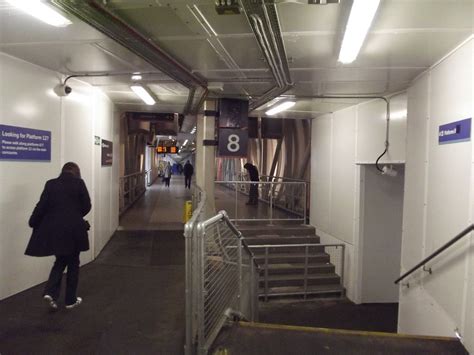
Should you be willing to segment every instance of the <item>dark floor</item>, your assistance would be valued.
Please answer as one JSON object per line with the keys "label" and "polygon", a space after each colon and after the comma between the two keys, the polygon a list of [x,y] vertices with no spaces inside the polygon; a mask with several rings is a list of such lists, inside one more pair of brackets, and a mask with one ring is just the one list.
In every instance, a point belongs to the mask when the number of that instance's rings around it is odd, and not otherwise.
{"label": "dark floor", "polygon": [[78,295],[83,297],[84,301],[77,309],[67,311],[63,308],[57,312],[51,314],[41,300],[43,285],[37,286],[0,302],[0,355],[32,354],[181,354],[184,342],[184,239],[181,231],[159,231],[137,232],[117,232],[97,260],[81,268],[80,281]]}
{"label": "dark floor", "polygon": [[287,300],[271,300],[268,302],[260,302],[259,309],[260,310],[259,321],[265,323],[283,324],[301,326],[371,331],[386,332],[397,332],[398,304],[394,303],[380,304],[367,304],[357,305],[347,300],[333,300],[329,301],[321,300],[313,300],[294,302]]}

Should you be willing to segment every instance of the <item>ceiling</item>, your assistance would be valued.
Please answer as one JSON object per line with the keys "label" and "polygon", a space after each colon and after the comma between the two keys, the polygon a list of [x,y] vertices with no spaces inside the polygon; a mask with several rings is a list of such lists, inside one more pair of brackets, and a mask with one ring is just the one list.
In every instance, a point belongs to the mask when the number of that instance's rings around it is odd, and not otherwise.
{"label": "ceiling", "polygon": [[[311,118],[357,103],[354,99],[336,100],[306,98],[313,95],[382,95],[406,89],[413,79],[474,32],[474,0],[382,0],[369,34],[356,61],[348,65],[338,64],[337,59],[351,0],[341,0],[340,4],[308,5],[276,0],[283,40],[294,86],[287,94],[301,97],[292,109],[283,114],[289,118]],[[136,30],[162,48],[191,71],[207,80],[211,97],[238,97],[259,96],[274,86],[273,78],[245,15],[217,15],[214,0],[96,0]],[[187,102],[188,89],[161,72],[152,65],[95,29],[70,16],[73,24],[65,28],[57,28],[46,25],[17,10],[4,0],[0,0],[0,51],[67,75],[76,74],[110,73],[110,76],[82,78],[103,90],[121,110],[168,112],[182,112]],[[143,81],[155,94],[159,101],[155,106],[145,106],[130,90],[132,72],[143,72]],[[263,114],[254,110],[253,115]]]}

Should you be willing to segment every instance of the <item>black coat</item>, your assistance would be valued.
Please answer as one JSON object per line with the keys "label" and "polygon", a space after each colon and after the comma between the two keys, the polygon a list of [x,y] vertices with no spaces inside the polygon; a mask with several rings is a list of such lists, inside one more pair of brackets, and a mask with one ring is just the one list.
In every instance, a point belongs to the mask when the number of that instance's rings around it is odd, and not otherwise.
{"label": "black coat", "polygon": [[193,166],[189,163],[186,163],[184,166],[184,167],[183,171],[185,176],[189,176],[189,177],[193,175],[194,171],[194,170]]}
{"label": "black coat", "polygon": [[89,249],[89,243],[86,225],[83,218],[91,209],[91,203],[88,191],[83,180],[68,173],[63,173],[58,178],[47,181],[39,201],[34,210],[29,220],[29,225],[33,228],[33,232],[25,252],[26,255],[35,256],[68,255]]}
{"label": "black coat", "polygon": [[251,181],[259,181],[259,175],[257,167],[249,163],[245,163],[244,167],[248,172],[250,180]]}

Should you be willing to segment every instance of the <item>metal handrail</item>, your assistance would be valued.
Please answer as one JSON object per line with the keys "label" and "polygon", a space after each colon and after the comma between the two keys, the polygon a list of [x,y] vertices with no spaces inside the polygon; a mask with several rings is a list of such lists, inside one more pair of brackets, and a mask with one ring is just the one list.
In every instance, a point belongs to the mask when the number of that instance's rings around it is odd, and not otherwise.
{"label": "metal handrail", "polygon": [[[253,321],[257,318],[257,300],[258,296],[256,283],[257,265],[253,258],[253,253],[246,254],[247,266],[243,261],[243,251],[249,251],[245,246],[245,242],[241,234],[230,221],[225,211],[220,211],[217,215],[198,223],[192,237],[196,242],[195,256],[196,266],[191,277],[186,277],[186,281],[196,286],[192,291],[192,298],[189,304],[193,306],[192,315],[187,313],[187,320],[196,320],[195,331],[187,323],[186,334],[186,354],[191,354],[195,349],[199,355],[207,354],[210,347],[225,323],[227,319],[235,316]],[[223,269],[219,267],[209,267],[210,263],[217,262],[221,265],[232,265],[232,269]],[[248,269],[248,286],[244,287],[244,269]],[[227,227],[230,234],[222,230],[223,225]],[[226,252],[230,249],[235,250],[230,255]],[[234,282],[228,282],[234,278]],[[197,342],[193,343],[194,338]]]}
{"label": "metal handrail", "polygon": [[[245,180],[241,181],[217,180],[214,182],[235,190],[235,208],[234,215],[232,221],[250,221],[254,222],[261,221],[269,221],[270,225],[274,221],[283,221],[292,220],[297,221],[301,220],[303,223],[307,223],[308,210],[307,205],[307,200],[308,182],[304,181],[249,181]],[[241,190],[242,186],[249,186],[252,185],[257,185],[262,187],[264,193],[259,199],[261,202],[269,204],[269,217],[261,219],[254,218],[248,219],[242,218],[238,218],[237,214],[238,206],[238,193],[248,194],[247,189]],[[296,216],[298,218],[273,218],[273,208],[275,208],[286,211]],[[273,194],[277,191],[286,191],[285,186],[298,188],[301,185],[300,194],[291,194],[291,191],[295,192],[294,188],[289,192],[283,192],[282,195],[285,199],[283,200]],[[284,203],[290,203],[289,207]],[[264,199],[265,195],[269,199]],[[288,199],[288,197],[292,197],[292,199]],[[299,199],[295,199],[295,197],[299,197]],[[300,201],[299,205],[296,201]]]}
{"label": "metal handrail", "polygon": [[397,284],[418,269],[423,266],[428,262],[448,248],[469,233],[474,230],[474,224],[471,224],[452,239],[434,252],[429,256],[420,262],[412,268],[407,272],[402,275],[396,280],[395,279],[394,283]]}

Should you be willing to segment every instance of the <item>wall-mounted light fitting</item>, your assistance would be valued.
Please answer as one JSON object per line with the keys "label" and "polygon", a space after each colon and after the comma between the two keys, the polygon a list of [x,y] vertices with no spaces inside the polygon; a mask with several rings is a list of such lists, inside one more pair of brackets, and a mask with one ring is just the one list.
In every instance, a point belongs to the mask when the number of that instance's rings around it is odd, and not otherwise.
{"label": "wall-mounted light fitting", "polygon": [[338,61],[345,64],[352,63],[357,57],[370,27],[380,2],[380,0],[354,0],[346,27]]}
{"label": "wall-mounted light fitting", "polygon": [[142,80],[142,75],[139,74],[141,73],[134,73],[131,77],[131,79],[135,81]]}
{"label": "wall-mounted light fitting", "polygon": [[46,4],[39,0],[7,0],[8,2],[22,11],[50,25],[57,27],[64,27],[73,23],[61,14]]}
{"label": "wall-mounted light fitting", "polygon": [[266,115],[274,115],[281,112],[286,110],[294,106],[297,103],[294,101],[285,101],[281,103],[276,105],[270,109],[271,110],[266,111]]}
{"label": "wall-mounted light fitting", "polygon": [[156,102],[153,98],[143,86],[139,85],[134,85],[130,87],[134,93],[138,96],[148,105],[154,105]]}

